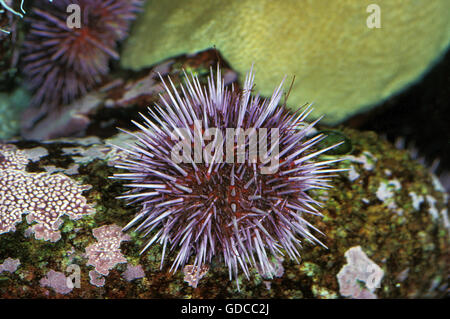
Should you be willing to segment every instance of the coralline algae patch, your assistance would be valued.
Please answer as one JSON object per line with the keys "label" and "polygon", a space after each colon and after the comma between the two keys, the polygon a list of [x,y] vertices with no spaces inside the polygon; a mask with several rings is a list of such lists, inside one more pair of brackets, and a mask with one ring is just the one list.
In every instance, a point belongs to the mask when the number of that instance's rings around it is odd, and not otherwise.
{"label": "coralline algae patch", "polygon": [[29,161],[27,157],[23,151],[19,150],[13,145],[4,144],[0,144],[0,170],[8,170],[6,169],[15,170],[24,170]]}
{"label": "coralline algae patch", "polygon": [[145,273],[141,265],[134,266],[129,264],[127,264],[127,268],[125,272],[122,273],[122,277],[126,280],[130,282],[136,279],[140,279],[145,277]]}
{"label": "coralline algae patch", "polygon": [[205,265],[201,267],[196,266],[192,265],[186,265],[183,269],[184,277],[184,281],[188,283],[190,287],[196,288],[200,280],[205,276],[209,269],[209,267]]}
{"label": "coralline algae patch", "polygon": [[13,273],[16,271],[20,264],[20,260],[18,259],[13,259],[9,257],[1,264],[0,265],[0,273],[5,272]]}
{"label": "coralline algae patch", "polygon": [[[119,148],[125,148],[129,144],[133,144],[133,138],[130,138],[130,135],[123,133],[119,133],[114,136],[104,141],[97,141],[91,144],[75,147],[66,147],[62,149],[64,155],[69,155],[78,164],[86,164],[91,162],[96,159],[107,161],[108,166],[114,166],[117,161],[125,159],[127,153]],[[118,147],[113,147],[114,145]]]}
{"label": "coralline algae patch", "polygon": [[360,246],[349,248],[345,255],[347,262],[337,275],[337,277],[339,284],[339,291],[342,296],[350,297],[360,299],[376,299],[376,295],[374,291],[379,288],[382,279],[384,275],[384,271],[379,266],[369,259]]}
{"label": "coralline algae patch", "polygon": [[62,223],[62,217],[67,216],[74,221],[86,215],[94,212],[93,208],[88,204],[82,194],[89,186],[81,185],[64,175],[59,174],[53,175],[45,173],[29,173],[24,170],[27,162],[23,152],[18,152],[11,146],[3,146],[0,152],[0,161],[3,169],[0,169],[0,234],[16,230],[15,225],[22,221],[22,215],[26,214],[27,221],[31,226],[30,232],[35,234],[36,239],[50,240],[52,242],[58,241],[61,237],[59,230]]}
{"label": "coralline algae patch", "polygon": [[[31,172],[27,171],[28,166],[34,167],[35,163],[46,157],[49,153],[45,147],[37,147],[25,149],[18,149],[15,145],[0,144],[0,272],[7,271],[12,274],[2,278],[5,280],[13,278],[17,280],[31,281],[43,275],[42,271],[50,263],[54,265],[61,255],[58,250],[67,243],[61,242],[63,232],[67,234],[63,239],[75,237],[78,230],[70,226],[82,219],[92,219],[92,215],[95,211],[92,204],[88,204],[83,194],[91,186],[82,184],[62,174],[51,174],[43,172]],[[49,274],[41,280],[41,288],[47,285],[52,286],[56,279],[65,275],[59,272]],[[19,265],[19,260],[10,257],[19,257],[24,263],[17,274],[12,267],[14,262]],[[68,291],[58,288],[57,293],[68,293]],[[25,286],[24,293],[28,290],[29,286]],[[22,221],[26,217],[26,224]]]}
{"label": "coralline algae patch", "polygon": [[57,272],[53,270],[50,270],[46,275],[46,276],[39,281],[41,287],[48,287],[53,289],[56,293],[65,295],[72,291],[73,287],[70,287],[70,284],[68,284],[68,279],[65,275],[65,274],[61,272]]}
{"label": "coralline algae patch", "polygon": [[105,225],[92,231],[94,236],[97,240],[97,242],[88,246],[86,249],[85,255],[88,259],[87,265],[94,266],[97,273],[101,275],[107,276],[112,268],[113,269],[116,264],[121,263],[126,263],[127,261],[120,250],[120,245],[122,241],[126,241],[130,239],[130,237],[122,232],[121,227],[114,225]]}
{"label": "coralline algae patch", "polygon": [[[48,171],[62,172],[80,176],[80,171],[86,170],[85,163],[91,164],[96,160],[106,160],[110,148],[97,138],[85,138],[76,140],[66,139],[43,143],[42,146],[19,150],[14,145],[2,145],[0,156],[0,182],[6,184],[1,188],[6,196],[0,198],[0,208],[8,210],[0,224],[5,231],[0,237],[0,263],[4,254],[21,255],[28,261],[20,273],[2,278],[7,282],[15,282],[14,289],[3,290],[0,279],[0,293],[7,297],[15,289],[19,289],[20,295],[53,297],[63,295],[68,297],[72,296],[95,295],[91,289],[103,287],[110,272],[118,264],[126,264],[127,260],[120,250],[120,243],[129,240],[129,236],[121,232],[121,226],[111,224],[95,228],[97,216],[93,214],[93,205],[86,204],[102,197],[98,190],[104,187],[105,182],[97,183],[98,188],[87,193],[89,200],[81,194],[90,187],[83,185],[60,173],[52,174]],[[76,143],[76,149],[96,147],[105,151],[105,156],[77,162],[79,158],[66,153],[67,147]],[[145,276],[144,270],[138,266],[129,266],[126,271],[121,268],[122,274],[121,281],[137,281]],[[66,269],[74,265],[81,268],[81,286],[89,288],[81,290],[67,285],[71,272]],[[32,205],[36,210],[24,206],[34,201],[26,196],[18,202],[10,198],[15,194],[21,194],[21,189],[46,202],[46,207],[39,201]],[[76,186],[78,192],[72,202],[70,193],[63,198],[58,197],[59,188],[69,190]],[[28,228],[22,223],[22,214],[26,216],[26,220],[34,225]],[[10,269],[12,258],[7,258],[2,265]],[[25,170],[30,167],[34,170],[45,170],[46,172],[29,172]],[[107,177],[109,173],[101,173],[105,181],[109,181]],[[101,211],[105,212],[105,206],[97,205]],[[97,174],[86,174],[90,179]],[[99,218],[99,222],[107,222],[104,218]],[[69,201],[69,205],[64,206],[64,201]],[[73,165],[77,165],[76,170],[72,169]],[[35,239],[45,239],[48,244],[43,241]],[[14,232],[16,225],[19,231]],[[33,231],[35,236],[29,237]],[[97,167],[91,169],[97,172]],[[63,181],[63,187],[58,186]],[[17,213],[12,215],[10,210]],[[22,287],[16,285],[24,283]]]}

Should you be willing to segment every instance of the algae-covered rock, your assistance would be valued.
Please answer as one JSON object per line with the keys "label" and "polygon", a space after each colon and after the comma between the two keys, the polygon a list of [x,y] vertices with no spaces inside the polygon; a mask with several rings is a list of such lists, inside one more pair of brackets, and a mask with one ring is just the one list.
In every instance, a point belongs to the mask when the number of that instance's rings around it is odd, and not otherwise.
{"label": "algae-covered rock", "polygon": [[[7,165],[0,166],[1,170],[18,169],[30,174],[47,171],[51,174],[64,175],[78,185],[91,185],[90,190],[83,186],[81,195],[94,212],[73,220],[63,216],[57,230],[62,236],[56,243],[30,234],[28,221],[23,219],[15,224],[15,231],[0,233],[0,265],[12,259],[17,260],[17,270],[0,272],[0,296],[6,298],[12,297],[151,298],[243,298],[247,297],[286,298],[334,298],[345,297],[368,298],[417,297],[437,297],[445,294],[447,287],[449,242],[449,229],[447,196],[440,187],[439,182],[423,167],[409,158],[408,152],[399,150],[372,133],[341,128],[328,135],[345,139],[347,145],[337,154],[326,154],[325,158],[344,156],[345,160],[336,165],[350,170],[339,172],[333,180],[333,189],[310,193],[325,204],[322,210],[324,217],[314,216],[310,221],[326,235],[318,237],[328,248],[305,244],[301,252],[303,260],[298,264],[288,259],[275,260],[277,273],[272,276],[258,275],[255,270],[248,281],[242,274],[239,278],[240,292],[235,282],[229,280],[227,267],[218,259],[203,271],[200,281],[191,280],[188,266],[184,275],[181,271],[174,274],[168,273],[175,254],[171,254],[160,271],[161,246],[155,244],[143,255],[138,254],[145,241],[137,234],[131,231],[124,235],[120,230],[136,215],[137,208],[117,198],[125,189],[121,181],[108,178],[119,171],[112,165],[125,154],[109,145],[131,142],[126,135],[120,134],[105,140],[96,137],[63,139],[42,143],[16,142],[14,147],[2,147],[0,161],[9,161]],[[137,269],[138,275],[129,276],[130,269]],[[20,166],[12,166],[12,161],[20,161]],[[72,283],[66,289],[64,281]]]}
{"label": "algae-covered rock", "polygon": [[420,0],[414,1],[392,0],[365,1],[345,0],[334,1],[318,0],[273,1],[269,0],[189,1],[169,1],[149,0],[130,37],[122,54],[121,64],[128,68],[139,69],[180,54],[191,53],[215,47],[240,75],[242,81],[252,63],[259,79],[256,89],[266,96],[270,95],[283,77],[287,75],[289,84],[292,77],[296,77],[288,102],[289,106],[296,108],[308,102],[314,102],[316,106],[313,116],[328,115],[324,120],[331,124],[339,122],[378,103],[401,90],[415,81],[445,52],[450,40],[450,2],[446,0]]}

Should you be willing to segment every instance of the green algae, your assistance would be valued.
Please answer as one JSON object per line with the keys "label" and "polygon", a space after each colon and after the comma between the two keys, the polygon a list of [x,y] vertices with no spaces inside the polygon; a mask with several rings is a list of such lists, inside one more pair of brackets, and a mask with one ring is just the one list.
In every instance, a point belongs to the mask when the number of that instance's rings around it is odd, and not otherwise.
{"label": "green algae", "polygon": [[24,109],[28,106],[30,98],[29,93],[25,90],[20,88],[15,90],[9,94],[0,91],[0,140],[5,139],[11,138],[19,133],[20,125],[20,116]]}
{"label": "green algae", "polygon": [[317,144],[318,148],[322,149],[339,143],[343,143],[331,149],[324,153],[324,155],[329,155],[333,156],[338,155],[343,155],[351,153],[353,149],[353,146],[351,141],[343,132],[335,130],[323,130],[315,134],[323,134],[327,137],[321,141]]}

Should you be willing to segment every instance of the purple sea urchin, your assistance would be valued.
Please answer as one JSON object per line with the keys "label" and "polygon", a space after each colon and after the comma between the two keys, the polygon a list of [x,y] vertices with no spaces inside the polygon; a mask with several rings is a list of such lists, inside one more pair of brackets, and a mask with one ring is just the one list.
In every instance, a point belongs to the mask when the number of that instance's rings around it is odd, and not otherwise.
{"label": "purple sea urchin", "polygon": [[[24,66],[23,71],[26,76],[29,86],[36,92],[31,103],[36,106],[40,105],[48,109],[67,104],[99,83],[102,77],[108,73],[108,62],[110,58],[118,59],[119,55],[116,51],[116,42],[125,39],[130,23],[134,19],[142,0],[59,0],[50,5],[47,0],[36,0],[32,12],[26,19],[30,26],[24,45]],[[75,13],[69,10],[69,5],[80,10],[80,25],[69,25],[66,21],[72,21],[70,17]]]}
{"label": "purple sea urchin", "polygon": [[[181,87],[181,96],[170,79],[170,87],[164,82],[165,94],[160,97],[164,107],[156,105],[157,114],[150,109],[150,114],[156,120],[156,124],[142,114],[145,124],[134,123],[142,131],[132,134],[139,141],[127,150],[129,157],[115,166],[130,172],[113,175],[115,178],[131,180],[129,193],[121,197],[141,205],[141,211],[124,229],[129,228],[141,221],[136,230],[153,235],[142,251],[157,241],[163,245],[162,267],[167,246],[179,250],[171,269],[176,271],[180,266],[191,264],[194,269],[200,269],[211,262],[213,256],[221,256],[229,269],[230,279],[237,274],[240,267],[248,278],[250,266],[267,275],[275,271],[272,257],[280,258],[284,251],[293,259],[298,261],[301,240],[321,244],[310,231],[318,231],[307,219],[308,214],[321,215],[315,206],[321,205],[305,191],[315,188],[328,188],[329,174],[338,170],[328,168],[328,164],[340,160],[312,161],[335,145],[317,151],[315,144],[325,137],[320,134],[308,139],[307,134],[317,121],[309,124],[303,121],[311,111],[310,107],[291,113],[279,103],[282,96],[282,83],[275,91],[270,99],[262,101],[259,96],[250,96],[254,78],[251,71],[247,76],[243,90],[225,88],[218,68],[216,80],[211,73],[207,87],[202,87],[197,76],[187,77],[186,85]],[[251,148],[265,144],[260,135],[257,141],[252,138],[255,132],[263,129],[279,131],[278,137],[272,134],[266,148],[265,156],[252,158]],[[207,161],[194,160],[188,152],[200,145],[201,154]],[[174,156],[180,149],[179,138],[183,146],[189,151],[178,157]],[[237,135],[227,135],[228,128],[236,129]],[[269,158],[276,159],[277,164],[268,166]],[[214,127],[214,138],[206,132]],[[245,155],[245,161],[239,161],[239,155]],[[227,145],[227,154],[220,152]],[[264,174],[262,168],[270,168]],[[204,140],[213,140],[208,145]]]}

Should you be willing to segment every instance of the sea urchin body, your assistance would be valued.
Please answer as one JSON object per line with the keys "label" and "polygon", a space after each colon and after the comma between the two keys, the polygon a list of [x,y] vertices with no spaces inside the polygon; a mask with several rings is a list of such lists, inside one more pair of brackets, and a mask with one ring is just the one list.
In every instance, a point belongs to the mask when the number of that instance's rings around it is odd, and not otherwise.
{"label": "sea urchin body", "polygon": [[[124,39],[142,1],[138,0],[58,0],[51,4],[46,0],[36,0],[31,15],[26,18],[30,28],[24,43],[24,66],[23,70],[30,88],[35,91],[32,102],[33,106],[40,106],[50,109],[67,104],[76,98],[85,93],[101,80],[102,76],[108,73],[108,63],[110,58],[118,59],[119,55],[116,51],[116,42]],[[74,16],[79,8],[79,20]]]}
{"label": "sea urchin body", "polygon": [[[308,139],[307,135],[316,122],[309,124],[303,121],[311,111],[310,106],[292,114],[284,106],[279,104],[282,94],[282,84],[277,88],[270,99],[263,100],[258,96],[251,96],[253,76],[251,71],[247,76],[243,90],[225,88],[218,68],[216,79],[211,72],[207,87],[202,87],[198,78],[186,76],[186,85],[181,87],[181,95],[177,92],[173,83],[164,83],[165,91],[161,98],[164,107],[156,105],[156,112],[149,111],[155,122],[142,115],[145,124],[135,123],[141,131],[130,133],[136,137],[137,143],[128,149],[128,158],[116,166],[129,172],[114,175],[119,179],[131,180],[131,190],[122,197],[141,204],[141,210],[125,229],[141,222],[137,229],[152,237],[143,250],[158,241],[163,247],[162,265],[167,246],[179,251],[172,266],[172,271],[191,263],[196,270],[209,264],[213,257],[222,257],[229,270],[231,280],[241,268],[248,278],[250,266],[267,275],[274,272],[273,260],[285,254],[298,261],[301,240],[322,244],[311,232],[318,231],[307,219],[308,214],[321,215],[316,207],[321,205],[305,191],[315,188],[328,188],[329,174],[336,172],[327,165],[338,160],[314,161],[315,157],[333,147],[317,150],[316,143],[325,137],[320,134]],[[193,149],[201,151],[192,157],[190,153]],[[259,151],[258,156],[253,156],[252,148]],[[229,135],[230,127],[235,134]]]}

